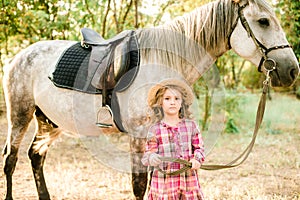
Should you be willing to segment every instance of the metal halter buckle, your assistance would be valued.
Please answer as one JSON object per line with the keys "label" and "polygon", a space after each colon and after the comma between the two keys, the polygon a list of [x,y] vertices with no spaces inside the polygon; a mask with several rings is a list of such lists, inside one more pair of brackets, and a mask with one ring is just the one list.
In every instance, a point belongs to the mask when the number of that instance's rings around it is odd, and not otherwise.
{"label": "metal halter buckle", "polygon": [[266,72],[266,78],[264,82],[262,83],[266,85],[270,84],[269,83],[270,77],[270,72],[271,72],[276,69],[276,63],[273,59],[269,58],[267,58],[267,59],[263,61],[263,66]]}
{"label": "metal halter buckle", "polygon": [[269,58],[267,58],[267,59],[263,61],[263,65],[265,70],[268,71],[272,71],[276,69],[276,63],[273,59]]}

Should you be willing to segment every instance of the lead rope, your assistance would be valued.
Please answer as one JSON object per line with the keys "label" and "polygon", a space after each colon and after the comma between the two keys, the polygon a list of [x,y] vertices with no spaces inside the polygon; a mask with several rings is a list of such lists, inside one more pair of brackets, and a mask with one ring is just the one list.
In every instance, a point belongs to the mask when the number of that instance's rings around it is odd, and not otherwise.
{"label": "lead rope", "polygon": [[185,165],[184,166],[178,170],[170,172],[164,171],[160,168],[158,166],[156,169],[160,172],[166,175],[178,175],[188,170],[192,167],[192,163],[186,160],[181,159],[177,158],[169,157],[160,157],[160,159],[164,162],[175,162],[181,164]]}
{"label": "lead rope", "polygon": [[223,165],[203,165],[202,164],[201,169],[208,170],[215,170],[227,168],[232,168],[241,165],[248,157],[255,143],[258,132],[259,129],[262,121],[265,109],[266,99],[266,95],[268,91],[268,84],[269,78],[268,78],[264,81],[263,85],[263,89],[262,93],[258,107],[256,117],[256,122],[252,138],[251,142],[249,144],[245,150],[235,159],[227,164]]}
{"label": "lead rope", "polygon": [[[241,165],[248,157],[254,146],[260,125],[261,125],[264,114],[266,102],[266,96],[268,92],[269,88],[270,76],[270,72],[274,70],[276,66],[267,66],[271,68],[272,69],[267,69],[265,66],[266,74],[266,79],[263,83],[262,95],[261,96],[258,107],[256,115],[256,121],[254,130],[251,142],[249,144],[247,147],[237,158],[230,162],[226,164],[222,165],[214,165],[216,164],[208,165],[201,165],[200,169],[207,170],[217,170],[221,169],[232,168]],[[161,173],[168,175],[177,175],[188,170],[192,167],[190,162],[187,161],[182,159],[177,158],[165,157],[163,157],[159,158],[163,161],[168,162],[176,162],[184,165],[185,166],[176,171],[168,172],[161,170],[163,169],[157,168]]]}

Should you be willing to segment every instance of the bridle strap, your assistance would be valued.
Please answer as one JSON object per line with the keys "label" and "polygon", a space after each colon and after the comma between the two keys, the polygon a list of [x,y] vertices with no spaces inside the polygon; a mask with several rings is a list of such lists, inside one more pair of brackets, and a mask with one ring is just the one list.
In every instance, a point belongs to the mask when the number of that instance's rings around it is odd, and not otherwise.
{"label": "bridle strap", "polygon": [[[264,61],[265,61],[269,58],[265,59],[266,56],[267,58],[267,54],[273,50],[275,50],[287,48],[292,48],[292,46],[288,44],[289,45],[285,45],[275,46],[268,49],[265,49],[264,54],[265,54],[265,58],[264,56],[262,57],[258,66],[258,71],[261,72],[262,72],[262,69],[261,69],[264,63]],[[263,46],[262,43],[261,45]]]}
{"label": "bridle strap", "polygon": [[242,25],[248,34],[248,37],[251,37],[256,46],[257,46],[265,59],[266,59],[266,55],[265,52],[267,49],[262,43],[258,41],[258,40],[255,36],[246,19],[243,13],[243,9],[248,5],[248,1],[247,4],[246,4],[242,6],[239,5],[238,13],[240,20],[242,24]]}

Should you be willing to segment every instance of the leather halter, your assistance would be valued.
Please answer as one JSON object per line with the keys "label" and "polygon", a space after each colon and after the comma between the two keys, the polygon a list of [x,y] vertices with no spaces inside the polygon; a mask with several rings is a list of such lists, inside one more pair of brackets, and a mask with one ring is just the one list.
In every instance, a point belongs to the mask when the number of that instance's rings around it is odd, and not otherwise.
{"label": "leather halter", "polygon": [[[268,48],[261,43],[255,36],[246,19],[244,15],[243,10],[249,3],[247,2],[246,4],[242,5],[242,6],[238,4],[239,8],[238,9],[238,17],[234,26],[232,30],[232,33],[237,24],[239,18],[242,24],[242,25],[248,34],[248,37],[251,37],[254,43],[261,53],[262,55],[262,57],[258,66],[258,71],[261,72],[262,72],[262,66],[264,67],[266,71],[275,70],[276,68],[276,61],[270,58],[268,58],[267,54],[272,51],[274,50],[288,48],[292,48],[292,46],[288,44],[284,45],[280,45],[269,48]],[[231,37],[231,34],[228,36]]]}

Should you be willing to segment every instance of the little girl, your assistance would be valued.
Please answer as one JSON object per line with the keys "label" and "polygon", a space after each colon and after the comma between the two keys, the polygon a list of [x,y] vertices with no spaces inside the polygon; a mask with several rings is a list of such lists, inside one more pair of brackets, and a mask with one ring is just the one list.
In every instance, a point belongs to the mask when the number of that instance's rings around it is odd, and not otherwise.
{"label": "little girl", "polygon": [[[191,112],[189,110],[190,105],[192,104],[194,95],[189,86],[185,83],[176,79],[168,79],[156,85],[150,89],[148,96],[148,104],[152,111],[152,118],[153,124],[149,129],[148,133],[145,153],[142,159],[142,163],[146,166],[151,166],[155,167],[153,172],[148,196],[148,200],[199,200],[204,199],[200,186],[198,178],[197,169],[199,169],[205,158],[202,136],[196,123],[190,119]],[[183,165],[173,162],[166,163],[161,161],[160,157],[170,157],[183,159],[192,163],[191,169],[178,175],[166,175],[160,172],[157,168],[170,172],[179,170]]]}

